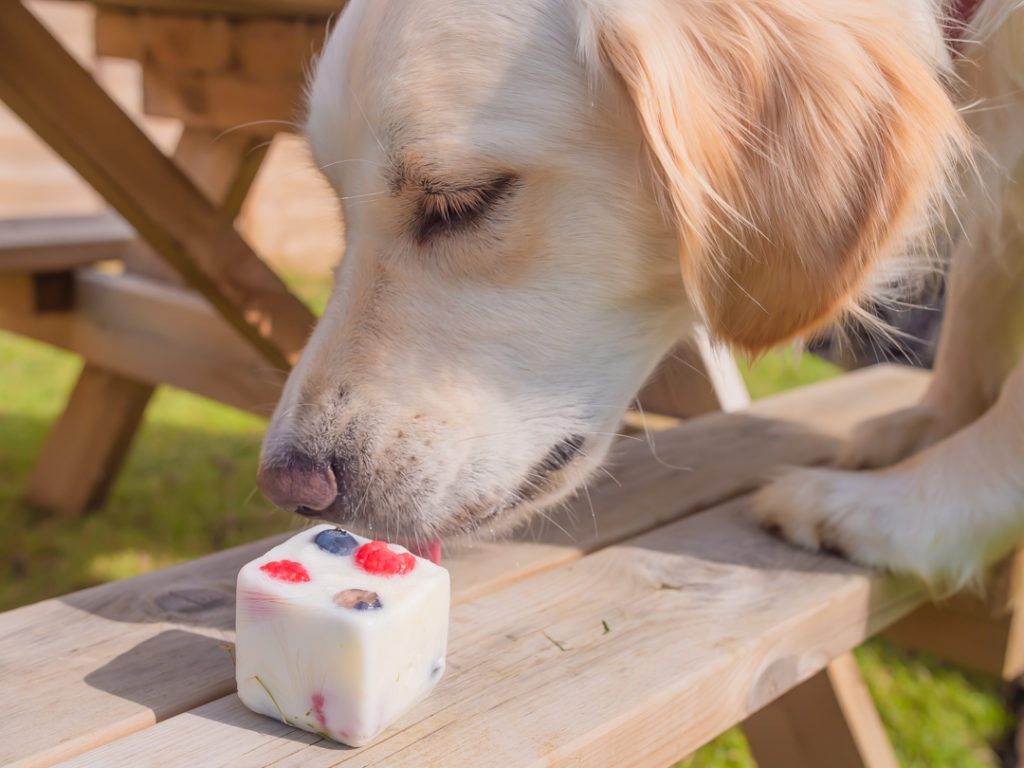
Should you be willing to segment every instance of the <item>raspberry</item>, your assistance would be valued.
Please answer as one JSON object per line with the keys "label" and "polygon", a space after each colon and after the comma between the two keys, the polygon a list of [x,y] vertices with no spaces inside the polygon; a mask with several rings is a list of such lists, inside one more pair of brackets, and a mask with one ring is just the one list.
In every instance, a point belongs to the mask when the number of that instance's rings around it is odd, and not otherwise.
{"label": "raspberry", "polygon": [[290,560],[281,560],[266,563],[260,567],[261,571],[266,573],[273,578],[289,583],[301,583],[310,581],[310,577],[306,569],[301,563]]}
{"label": "raspberry", "polygon": [[390,550],[387,543],[383,541],[372,541],[362,546],[355,554],[355,562],[366,571],[371,574],[388,576],[395,575],[403,575],[412,571],[416,565],[414,556],[408,553],[397,553]]}

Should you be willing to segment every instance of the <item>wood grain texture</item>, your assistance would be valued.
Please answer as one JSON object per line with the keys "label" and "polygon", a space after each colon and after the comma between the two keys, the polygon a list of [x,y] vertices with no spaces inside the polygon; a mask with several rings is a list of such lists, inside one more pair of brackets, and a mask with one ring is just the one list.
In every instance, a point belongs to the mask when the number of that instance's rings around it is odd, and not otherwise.
{"label": "wood grain texture", "polygon": [[[96,674],[119,658],[145,658],[154,638],[166,631],[186,631],[228,639],[233,622],[233,580],[239,566],[278,541],[279,537],[134,579],[45,602],[0,616],[0,667],[11,690],[32,689],[29,698],[0,697],[0,762],[41,767],[211,700],[210,691],[230,692],[233,683],[230,665],[211,669],[180,654],[170,679],[166,667],[132,664],[130,675],[108,674],[98,686]],[[651,448],[644,440],[620,439],[610,471],[616,478],[597,481],[590,491],[593,511],[584,496],[553,517],[553,524],[506,543],[481,544],[446,553],[445,563],[451,572],[456,604],[483,598],[520,581],[578,561],[584,554],[655,528],[659,525],[728,500],[752,488],[777,462],[814,463],[832,456],[833,440],[777,420],[787,413],[809,420],[811,411],[819,414],[823,433],[840,436],[861,419],[913,402],[927,384],[927,376],[888,368],[881,368],[812,387],[781,402],[761,401],[747,414],[716,414],[652,436],[659,461],[651,459]],[[189,593],[209,596],[195,601],[204,608],[183,621],[180,612],[161,610],[171,595],[184,591],[186,605]],[[55,697],[62,700],[62,708],[50,712],[44,729],[33,722],[34,713]],[[62,658],[62,668],[41,676],[38,658]],[[273,735],[283,731],[270,720],[255,726]],[[34,650],[25,656],[26,643]]]}
{"label": "wood grain texture", "polygon": [[68,312],[36,314],[32,302],[32,281],[27,275],[0,275],[0,327],[75,353],[98,367],[154,385],[166,383],[262,416],[267,416],[274,410],[286,373],[275,369],[221,319],[205,300],[190,291],[133,275],[116,276],[82,269],[75,274],[75,307]]}
{"label": "wood grain texture", "polygon": [[110,740],[187,709],[189,702],[230,693],[233,669],[229,654],[218,646],[232,638],[234,576],[242,563],[265,551],[266,542],[260,542],[117,583],[116,588],[103,586],[0,614],[0,663],[6,695],[0,701],[4,721],[0,726],[0,765],[43,766]]}
{"label": "wood grain texture", "polygon": [[266,765],[310,767],[344,765],[401,767],[431,765],[507,768],[523,766],[664,766],[685,755],[821,670],[825,665],[923,601],[923,591],[912,583],[871,575],[837,559],[803,552],[767,536],[747,519],[742,500],[673,523],[452,609],[449,671],[431,696],[398,721],[385,739],[360,750],[344,750],[325,743],[306,744],[252,714],[233,695],[68,761],[67,766],[131,766],[144,748],[151,766],[185,765],[199,752],[208,766]]}
{"label": "wood grain texture", "polygon": [[91,184],[155,250],[181,273],[188,283],[205,296],[230,325],[240,332],[274,367],[286,368],[296,359],[315,321],[311,313],[251,250],[234,229],[230,220],[204,197],[181,170],[163,155],[117,106],[102,89],[17,0],[1,0],[4,24],[0,26],[0,98]]}
{"label": "wood grain texture", "polygon": [[852,653],[845,653],[833,660],[821,671],[748,718],[742,726],[758,768],[898,768],[896,757]]}

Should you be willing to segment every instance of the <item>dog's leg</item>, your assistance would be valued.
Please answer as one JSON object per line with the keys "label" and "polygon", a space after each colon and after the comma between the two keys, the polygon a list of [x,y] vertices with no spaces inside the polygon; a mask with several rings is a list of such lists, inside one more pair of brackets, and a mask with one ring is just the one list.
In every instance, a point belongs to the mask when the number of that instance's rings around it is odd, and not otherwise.
{"label": "dog's leg", "polygon": [[976,576],[981,568],[1010,551],[1024,532],[1024,362],[1020,363],[1007,381],[996,404],[974,423],[943,441],[889,469],[864,472],[812,469],[792,470],[761,491],[754,499],[755,513],[762,525],[807,548],[835,551],[864,564],[916,575],[935,587],[959,587]]}
{"label": "dog's leg", "polygon": [[995,29],[980,35],[979,42],[968,46],[958,64],[957,74],[974,104],[965,109],[965,119],[984,150],[978,162],[981,173],[967,173],[957,221],[949,226],[954,232],[963,224],[966,231],[954,248],[944,322],[930,391],[919,405],[866,423],[856,432],[840,458],[840,465],[849,468],[888,466],[956,432],[980,416],[997,399],[1004,380],[1016,363],[1024,336],[1024,199],[1020,191],[1024,186],[1024,95],[1024,56],[1020,43],[1024,28],[1024,8],[1018,8]]}
{"label": "dog's leg", "polygon": [[[755,498],[755,511],[762,524],[807,547],[838,550],[858,562],[916,574],[936,585],[956,586],[975,575],[978,568],[1010,550],[1024,529],[1024,363],[1018,363],[1024,338],[1024,200],[1023,185],[1007,183],[997,199],[999,216],[978,217],[958,256],[950,294],[949,312],[933,382],[922,404],[862,427],[853,450],[874,442],[872,459],[853,463],[875,465],[924,447],[925,451],[888,469],[861,473],[817,469],[793,470],[768,486]],[[1024,182],[1024,162],[1014,176]]]}
{"label": "dog's leg", "polygon": [[[968,232],[956,245],[951,270],[947,308],[932,381],[921,404],[861,424],[840,456],[839,465],[848,468],[874,468],[890,465],[950,435],[975,420],[996,401],[1004,381],[1019,357],[1024,328],[1024,237],[1020,231],[1024,206],[1013,183],[1003,192],[996,183],[991,185],[989,195],[1003,195],[1002,204],[992,211],[992,202],[984,202],[981,190],[976,194]],[[1024,164],[1014,178],[1018,185],[1024,182]]]}

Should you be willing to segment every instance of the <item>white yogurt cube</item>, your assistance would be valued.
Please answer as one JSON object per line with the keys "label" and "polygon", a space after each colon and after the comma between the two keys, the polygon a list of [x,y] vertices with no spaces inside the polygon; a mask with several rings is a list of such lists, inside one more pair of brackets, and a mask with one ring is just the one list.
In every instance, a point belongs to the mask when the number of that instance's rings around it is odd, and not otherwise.
{"label": "white yogurt cube", "polygon": [[434,687],[444,670],[450,598],[449,572],[397,545],[374,542],[326,524],[306,530],[245,565],[238,575],[236,619],[236,674],[239,698],[251,710],[353,746],[364,745]]}

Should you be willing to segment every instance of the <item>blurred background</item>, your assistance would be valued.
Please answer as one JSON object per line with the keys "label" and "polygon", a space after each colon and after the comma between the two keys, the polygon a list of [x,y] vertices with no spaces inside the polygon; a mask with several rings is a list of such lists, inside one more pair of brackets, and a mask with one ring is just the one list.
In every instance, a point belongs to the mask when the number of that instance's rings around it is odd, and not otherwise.
{"label": "blurred background", "polygon": [[[49,429],[64,404],[82,363],[73,355],[0,331],[0,611],[110,580],[123,578],[300,526],[302,522],[272,508],[256,490],[254,476],[264,421],[248,414],[166,386],[160,388],[104,509],[69,521],[51,518],[19,501],[19,493]],[[858,660],[903,766],[968,768],[1002,766],[1012,724],[1008,692],[998,680],[964,673],[933,658],[900,650],[882,641],[874,641],[857,651]],[[341,228],[332,196],[313,168],[300,138],[278,135],[240,218],[242,233],[317,313],[323,308],[330,290],[332,268],[341,255]],[[94,193],[0,104],[0,217],[88,214],[104,207]],[[164,149],[173,147],[181,128],[174,121],[140,116],[140,76],[136,62],[94,57],[90,6],[41,0],[30,5]],[[745,382],[755,398],[839,374],[839,369],[817,357],[793,352],[740,363]],[[680,764],[689,768],[752,766],[741,732],[731,731]],[[934,333],[936,312],[916,314],[914,333],[928,338]],[[869,345],[857,357],[871,358],[877,350]],[[818,349],[835,357],[840,353],[825,343]],[[927,344],[912,354],[928,361]]]}

